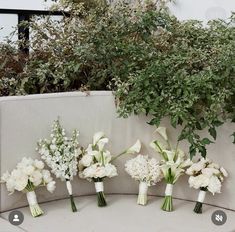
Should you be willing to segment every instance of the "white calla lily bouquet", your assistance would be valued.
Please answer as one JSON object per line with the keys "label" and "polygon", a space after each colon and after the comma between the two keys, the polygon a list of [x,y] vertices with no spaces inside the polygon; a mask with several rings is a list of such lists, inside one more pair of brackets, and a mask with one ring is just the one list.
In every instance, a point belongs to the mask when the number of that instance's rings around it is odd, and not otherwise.
{"label": "white calla lily bouquet", "polygon": [[41,186],[46,186],[47,190],[52,193],[55,189],[55,182],[53,180],[49,171],[44,169],[44,163],[36,159],[28,158],[24,157],[17,165],[15,169],[10,173],[7,171],[1,178],[1,183],[5,183],[8,191],[12,194],[16,191],[22,192],[26,193],[27,198],[32,216],[37,217],[43,214],[42,210],[38,204],[37,199],[35,192],[35,189]]}
{"label": "white calla lily bouquet", "polygon": [[78,138],[79,134],[77,130],[74,130],[71,138],[67,138],[65,131],[60,124],[59,120],[54,121],[52,128],[51,140],[45,139],[41,139],[38,143],[38,147],[37,149],[42,158],[51,169],[51,171],[56,177],[61,179],[61,181],[66,181],[66,186],[70,197],[71,207],[73,212],[76,212],[77,210],[74,200],[73,195],[71,182],[74,176],[76,176],[78,171],[78,157],[82,154],[81,149],[79,145]]}
{"label": "white calla lily bouquet", "polygon": [[159,163],[155,158],[151,158],[146,155],[145,156],[140,154],[138,156],[134,158],[127,161],[125,165],[125,169],[128,174],[134,179],[138,181],[139,181],[139,192],[137,202],[137,204],[142,205],[146,205],[147,203],[147,195],[148,187],[155,185],[163,178],[162,172]]}
{"label": "white calla lily bouquet", "polygon": [[162,208],[165,211],[173,211],[173,202],[172,198],[173,186],[177,181],[179,177],[185,173],[185,169],[191,165],[192,161],[186,157],[185,153],[180,149],[178,147],[179,143],[177,143],[177,145],[175,149],[173,149],[168,139],[168,137],[167,132],[165,127],[160,127],[156,130],[163,139],[165,144],[160,143],[160,141],[156,140],[152,142],[151,142],[150,146],[158,153],[160,154],[162,159],[161,161],[161,165],[160,166],[164,176],[164,178],[167,184],[165,191],[165,196]]}
{"label": "white calla lily bouquet", "polygon": [[129,149],[116,156],[112,157],[111,153],[105,149],[105,145],[107,144],[109,140],[103,132],[97,132],[93,137],[93,143],[88,145],[87,149],[84,151],[82,156],[79,162],[79,175],[80,177],[89,181],[94,181],[97,195],[98,203],[98,207],[102,207],[107,205],[104,193],[104,188],[103,181],[105,177],[111,178],[118,175],[116,167],[111,163],[120,156],[126,154],[132,154],[140,151],[140,143],[139,141],[133,146]]}
{"label": "white calla lily bouquet", "polygon": [[198,162],[194,163],[186,170],[186,174],[190,176],[188,181],[190,186],[196,189],[200,189],[200,190],[196,204],[194,210],[195,213],[202,213],[202,206],[207,192],[211,192],[214,196],[215,193],[219,193],[221,192],[222,182],[223,182],[225,177],[229,177],[227,172],[224,168],[219,166],[217,163],[213,163],[212,161],[207,158],[201,158]]}

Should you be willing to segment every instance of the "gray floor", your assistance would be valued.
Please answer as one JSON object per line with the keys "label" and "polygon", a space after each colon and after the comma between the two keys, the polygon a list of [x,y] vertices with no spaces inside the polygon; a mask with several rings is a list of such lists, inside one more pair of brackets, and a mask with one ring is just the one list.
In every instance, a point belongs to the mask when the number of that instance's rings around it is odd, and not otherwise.
{"label": "gray floor", "polygon": [[25,218],[24,222],[20,226],[21,229],[11,226],[7,221],[9,211],[1,215],[4,219],[0,219],[0,232],[16,232],[20,231],[35,232],[45,232],[49,231],[62,232],[148,232],[196,232],[235,232],[235,212],[227,210],[222,210],[226,212],[228,218],[226,223],[222,226],[216,226],[211,221],[211,214],[218,208],[204,204],[204,212],[200,215],[195,214],[192,210],[195,203],[181,200],[174,199],[175,212],[165,212],[160,209],[161,204],[163,199],[158,197],[149,197],[149,202],[147,206],[140,206],[136,204],[136,196],[126,195],[107,195],[108,206],[103,208],[98,208],[96,204],[96,196],[77,197],[76,202],[79,212],[73,214],[70,209],[70,203],[68,199],[41,204],[41,208],[44,210],[45,214],[38,218],[33,218],[30,214],[28,207],[20,209],[23,213]]}

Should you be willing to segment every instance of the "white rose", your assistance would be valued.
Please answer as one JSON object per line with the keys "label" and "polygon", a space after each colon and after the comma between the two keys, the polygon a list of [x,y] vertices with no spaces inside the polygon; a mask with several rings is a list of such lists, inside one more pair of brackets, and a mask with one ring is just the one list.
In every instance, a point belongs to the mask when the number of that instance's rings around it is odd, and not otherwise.
{"label": "white rose", "polygon": [[95,165],[91,165],[91,166],[85,169],[84,168],[83,174],[84,178],[93,178],[95,175],[96,170],[96,166]]}
{"label": "white rose", "polygon": [[118,175],[117,172],[117,170],[115,166],[109,163],[110,164],[106,164],[105,167],[105,172],[107,173],[104,175],[110,178]]}
{"label": "white rose", "polygon": [[27,175],[23,174],[25,173],[20,173],[22,174],[18,176],[19,177],[15,179],[15,188],[17,191],[21,191],[25,189],[28,183],[28,179]]}
{"label": "white rose", "polygon": [[88,155],[84,155],[81,160],[82,161],[80,161],[83,166],[88,167],[92,164],[93,160],[93,156],[86,154]]}
{"label": "white rose", "polygon": [[27,175],[31,175],[35,170],[34,166],[30,165],[32,166],[28,166],[23,169],[23,172]]}
{"label": "white rose", "polygon": [[213,175],[218,175],[220,173],[218,169],[212,168],[205,168],[204,170],[203,168],[201,172],[203,172],[201,173],[209,177],[211,177]]}
{"label": "white rose", "polygon": [[7,181],[6,184],[7,190],[11,193],[13,193],[15,189],[15,183],[14,179],[10,177]]}
{"label": "white rose", "polygon": [[106,171],[104,166],[99,166],[101,167],[98,166],[95,171],[95,176],[93,177],[98,178],[102,178],[106,176]]}
{"label": "white rose", "polygon": [[42,182],[42,175],[40,171],[37,170],[33,172],[29,179],[33,184],[35,187],[40,185]]}
{"label": "white rose", "polygon": [[216,193],[220,193],[221,191],[221,183],[217,177],[215,176],[211,176],[211,177],[209,181],[208,190],[209,191],[214,195]]}
{"label": "white rose", "polygon": [[220,170],[222,174],[224,177],[228,177],[228,172],[222,167],[221,166]]}
{"label": "white rose", "polygon": [[2,175],[1,180],[1,182],[7,182],[7,181],[10,177],[10,173],[7,171]]}
{"label": "white rose", "polygon": [[52,191],[53,193],[56,187],[55,184],[57,183],[54,181],[52,181],[48,183],[47,186],[47,190],[52,193]]}

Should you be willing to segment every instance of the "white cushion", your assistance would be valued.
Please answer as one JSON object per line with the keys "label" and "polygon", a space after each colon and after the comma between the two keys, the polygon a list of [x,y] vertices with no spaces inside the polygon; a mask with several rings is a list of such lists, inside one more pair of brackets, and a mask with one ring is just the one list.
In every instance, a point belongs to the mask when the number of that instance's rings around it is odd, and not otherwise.
{"label": "white cushion", "polygon": [[[0,98],[0,154],[1,158],[0,169],[0,175],[7,170],[12,170],[23,156],[40,157],[35,150],[37,141],[41,138],[45,138],[49,137],[52,122],[60,115],[62,125],[69,131],[76,128],[80,131],[79,141],[84,146],[91,142],[94,133],[101,130],[111,139],[108,147],[113,154],[117,154],[131,145],[139,138],[142,142],[143,146],[142,153],[151,155],[159,159],[160,157],[148,146],[155,136],[154,132],[155,128],[145,123],[150,119],[143,116],[134,116],[127,119],[119,118],[116,112],[115,103],[112,93],[103,91],[99,92],[95,91],[88,96],[84,93],[65,93],[36,95],[15,97],[6,97]],[[222,194],[213,195],[208,193],[205,201],[212,204],[235,210],[235,187],[234,183],[235,175],[235,147],[230,136],[235,129],[233,124],[226,124],[218,130],[218,138],[216,142],[208,147],[208,156],[226,168],[229,173],[229,178],[224,181],[222,188]],[[127,156],[114,161],[118,169],[119,176],[114,178],[105,180],[105,193],[137,193],[137,184],[127,174],[124,169],[124,162],[134,156]],[[1,186],[1,197],[0,212],[27,205],[26,198],[22,194],[17,192],[10,196],[8,196],[5,186]],[[187,177],[181,177],[174,187],[174,197],[192,200],[196,200],[198,191],[189,188],[187,181]],[[64,183],[57,179],[57,187],[54,194],[48,193],[45,188],[36,189],[39,202],[45,202],[49,200],[65,198],[68,194]],[[74,194],[81,195],[94,193],[94,186],[85,180],[81,180],[75,177],[73,183]],[[180,131],[174,129],[169,126],[169,121],[166,119],[161,123],[169,128],[171,141],[175,141]],[[150,194],[159,195],[164,195],[165,182],[163,182],[150,190]],[[181,147],[186,151],[188,150],[187,143],[184,141]]]}

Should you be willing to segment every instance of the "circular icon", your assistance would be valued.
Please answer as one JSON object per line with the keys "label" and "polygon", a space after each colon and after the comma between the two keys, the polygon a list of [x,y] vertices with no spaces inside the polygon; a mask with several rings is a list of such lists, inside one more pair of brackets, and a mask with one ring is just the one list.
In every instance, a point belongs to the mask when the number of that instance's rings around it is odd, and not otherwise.
{"label": "circular icon", "polygon": [[225,212],[221,210],[217,210],[214,212],[213,213],[211,217],[211,219],[214,224],[220,226],[218,225],[222,225],[225,224],[227,220],[227,216]]}
{"label": "circular icon", "polygon": [[13,225],[17,226],[23,223],[24,219],[24,217],[23,213],[17,210],[10,212],[10,213],[8,217],[9,222]]}

